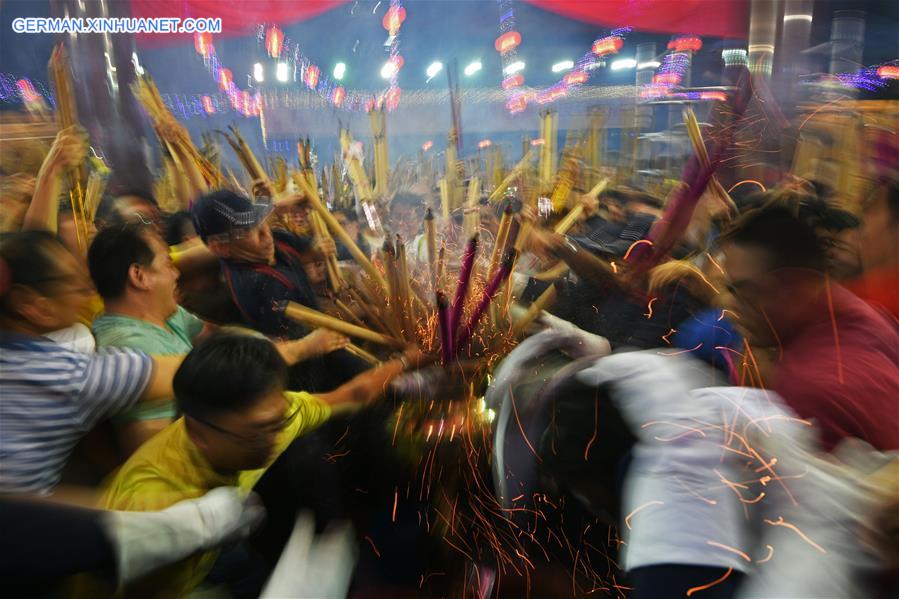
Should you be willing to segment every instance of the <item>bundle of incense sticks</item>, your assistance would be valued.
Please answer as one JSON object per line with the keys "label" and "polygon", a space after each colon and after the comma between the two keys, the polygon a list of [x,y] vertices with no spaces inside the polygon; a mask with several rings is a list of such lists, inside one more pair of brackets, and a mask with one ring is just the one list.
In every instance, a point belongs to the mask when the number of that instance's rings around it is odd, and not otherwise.
{"label": "bundle of incense sticks", "polygon": [[493,191],[487,200],[492,204],[500,200],[504,195],[505,191],[514,180],[521,175],[524,170],[530,165],[533,150],[529,149],[524,156]]}
{"label": "bundle of incense sticks", "polygon": [[359,157],[352,151],[353,140],[347,129],[341,129],[340,134],[340,142],[344,161],[346,165],[347,173],[353,185],[354,191],[357,198],[360,202],[367,202],[373,200],[373,193],[369,179],[361,162]]}
{"label": "bundle of incense sticks", "polygon": [[401,347],[404,343],[396,338],[381,334],[366,328],[355,325],[312,309],[294,302],[288,302],[283,313],[289,318],[295,321],[308,326],[326,328],[348,336],[366,340],[377,344],[392,347]]}
{"label": "bundle of incense sticks", "polygon": [[559,212],[567,207],[569,196],[579,173],[581,160],[581,146],[578,144],[570,148],[567,148],[564,153],[562,168],[559,170],[555,187],[551,196],[552,210]]}
{"label": "bundle of incense sticks", "polygon": [[374,141],[374,157],[375,185],[374,192],[377,197],[386,197],[388,189],[389,165],[389,159],[386,128],[386,115],[383,109],[369,111],[370,122]]}
{"label": "bundle of incense sticks", "polygon": [[463,229],[466,237],[470,237],[480,230],[480,197],[481,183],[479,177],[472,177],[468,183],[466,203],[464,211],[464,225]]}
{"label": "bundle of incense sticks", "polygon": [[436,234],[433,210],[429,207],[426,211],[424,219],[429,272],[431,291],[436,292],[438,288]]}
{"label": "bundle of incense sticks", "polygon": [[314,185],[310,185],[304,177],[297,177],[296,181],[307,197],[311,207],[320,216],[331,231],[344,245],[350,252],[359,264],[382,289],[387,290],[387,284],[384,278],[358,246],[355,241],[346,231],[322,203],[317,190]]}
{"label": "bundle of incense sticks", "polygon": [[451,332],[454,337],[460,323],[469,286],[478,245],[478,235],[474,235],[469,239],[464,251],[455,294],[451,309],[450,326],[451,324]]}
{"label": "bundle of incense sticks", "polygon": [[[688,107],[684,109],[684,120],[687,132],[693,148],[699,159],[701,164],[704,168],[708,168],[710,163],[708,154],[697,119],[692,109]],[[713,176],[709,184],[713,194],[731,213],[736,213],[736,206],[734,202],[727,192],[720,183],[717,178]]]}
{"label": "bundle of incense sticks", "polygon": [[744,69],[730,102],[730,124],[722,127],[710,154],[708,164],[704,166],[695,153],[688,160],[682,179],[686,184],[677,190],[666,208],[665,216],[654,224],[647,237],[653,244],[642,244],[636,247],[628,260],[644,271],[652,267],[668,253],[688,227],[697,204],[731,142],[738,123],[742,119],[750,100],[753,96],[752,79],[750,73]]}
{"label": "bundle of incense sticks", "polygon": [[[57,104],[56,116],[59,129],[62,130],[79,124],[76,101],[68,56],[61,42],[54,48],[48,67],[50,78]],[[82,164],[68,172],[70,202],[72,206],[77,242],[80,248],[85,249],[88,243],[88,211],[85,205],[85,186],[87,179],[86,166]]]}
{"label": "bundle of incense sticks", "polygon": [[551,285],[533,302],[532,302],[524,316],[514,322],[512,330],[513,336],[518,337],[526,330],[528,326],[538,318],[542,311],[548,308],[554,303],[557,296],[555,285]]}
{"label": "bundle of incense sticks", "polygon": [[450,320],[450,312],[448,303],[446,297],[441,291],[436,292],[436,299],[441,352],[442,364],[447,365],[453,361],[453,351],[454,347],[452,331]]}
{"label": "bundle of incense sticks", "polygon": [[271,183],[269,176],[261,165],[235,125],[229,125],[230,135],[227,132],[219,131],[232,148],[245,170],[253,181],[260,181]]}
{"label": "bundle of incense sticks", "polygon": [[466,326],[459,332],[454,340],[455,354],[457,355],[466,347],[482,316],[501,285],[510,275],[512,271],[516,256],[516,252],[513,250],[506,254],[502,264],[499,269],[490,280],[485,288],[480,300],[472,312]]}
{"label": "bundle of incense sticks", "polygon": [[[160,139],[162,143],[176,162],[189,161],[197,168],[207,188],[217,188],[223,186],[224,178],[218,168],[195,147],[186,130],[177,132],[178,138],[172,142]],[[170,123],[177,122],[164,103],[158,90],[149,76],[141,76],[132,85],[132,90],[135,96],[141,104],[156,127]]]}

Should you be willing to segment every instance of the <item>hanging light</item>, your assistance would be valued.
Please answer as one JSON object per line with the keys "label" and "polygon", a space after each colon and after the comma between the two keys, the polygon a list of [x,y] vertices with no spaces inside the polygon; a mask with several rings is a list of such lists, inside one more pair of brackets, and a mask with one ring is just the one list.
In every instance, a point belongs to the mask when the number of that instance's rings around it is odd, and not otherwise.
{"label": "hanging light", "polygon": [[551,69],[553,73],[556,73],[572,69],[574,66],[574,62],[570,60],[565,60],[556,63],[552,65]]}
{"label": "hanging light", "polygon": [[512,75],[521,71],[523,71],[526,65],[524,61],[519,60],[510,64],[505,67],[504,72],[507,75]]}
{"label": "hanging light", "polygon": [[443,69],[443,65],[440,61],[436,61],[431,63],[426,70],[427,79],[431,79],[435,76]]}
{"label": "hanging light", "polygon": [[315,89],[319,80],[320,72],[319,68],[315,65],[311,65],[305,68],[304,83],[311,89]]}
{"label": "hanging light", "polygon": [[253,69],[253,76],[255,81],[259,83],[264,82],[264,71],[262,63],[255,63]]}
{"label": "hanging light", "polygon": [[336,86],[332,94],[332,102],[335,106],[340,107],[345,99],[346,95],[345,87],[340,86]]}
{"label": "hanging light", "polygon": [[276,67],[276,77],[279,82],[284,82],[288,81],[289,72],[288,70],[288,66],[286,62],[279,62]]}
{"label": "hanging light", "polygon": [[194,36],[195,49],[197,53],[204,57],[205,57],[214,52],[214,47],[212,41],[212,34],[208,32],[204,32],[200,33],[196,33]]}
{"label": "hanging light", "polygon": [[233,76],[231,70],[226,68],[224,68],[219,71],[219,82],[220,88],[224,91],[228,91],[233,83]]}
{"label": "hanging light", "polygon": [[284,33],[277,25],[273,25],[266,30],[266,48],[269,54],[273,58],[279,58],[282,50],[284,39]]}
{"label": "hanging light", "polygon": [[521,35],[516,31],[510,31],[498,37],[495,41],[495,48],[499,53],[503,54],[512,50],[521,44]]}
{"label": "hanging light", "polygon": [[342,62],[338,62],[335,66],[333,72],[333,78],[338,81],[343,80],[346,70],[346,64]]}
{"label": "hanging light", "polygon": [[474,61],[465,67],[464,72],[465,76],[470,76],[482,69],[482,63],[479,61]]}
{"label": "hanging light", "polygon": [[391,6],[387,11],[382,21],[382,26],[389,32],[391,36],[395,35],[406,18],[406,10],[402,7]]}

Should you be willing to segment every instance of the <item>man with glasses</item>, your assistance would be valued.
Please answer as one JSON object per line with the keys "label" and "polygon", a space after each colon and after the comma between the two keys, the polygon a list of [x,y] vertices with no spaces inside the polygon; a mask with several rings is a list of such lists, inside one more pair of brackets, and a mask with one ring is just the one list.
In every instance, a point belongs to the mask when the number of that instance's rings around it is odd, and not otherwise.
{"label": "man with glasses", "polygon": [[774,361],[771,375],[763,383],[777,392],[800,417],[815,419],[822,432],[822,443],[829,451],[844,437],[859,437],[881,451],[899,449],[899,337],[894,326],[867,304],[833,281],[827,273],[827,254],[812,226],[783,205],[769,204],[743,216],[722,238],[728,289],[734,301],[733,309],[742,332],[755,352],[768,347]]}
{"label": "man with glasses", "polygon": [[[282,503],[287,493],[315,493],[318,479],[312,473],[298,470],[288,454],[278,459],[298,437],[318,426],[335,410],[361,406],[377,398],[389,382],[409,367],[417,367],[424,360],[417,348],[409,348],[400,356],[362,374],[330,393],[316,395],[286,392],[287,366],[272,343],[263,338],[242,334],[218,332],[192,350],[175,376],[174,386],[177,405],[183,416],[138,449],[117,474],[105,494],[102,508],[132,511],[149,511],[162,509],[184,499],[198,497],[219,486],[235,486],[248,491],[255,486],[266,505]],[[203,580],[215,560],[215,553],[207,553],[182,563],[153,579],[154,590],[172,590],[172,596],[183,596]],[[256,486],[264,476],[284,476],[282,485]],[[297,491],[296,480],[310,480]]]}

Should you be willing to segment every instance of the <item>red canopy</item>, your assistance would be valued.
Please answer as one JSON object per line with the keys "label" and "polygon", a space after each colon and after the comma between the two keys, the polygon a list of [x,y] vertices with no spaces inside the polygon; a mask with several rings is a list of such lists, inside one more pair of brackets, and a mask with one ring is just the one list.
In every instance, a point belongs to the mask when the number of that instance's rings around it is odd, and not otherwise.
{"label": "red canopy", "polygon": [[629,26],[638,31],[672,33],[689,33],[714,37],[733,38],[746,38],[748,30],[748,0],[525,0],[543,9],[580,21],[611,27]]}
{"label": "red canopy", "polygon": [[[312,18],[343,4],[348,0],[142,0],[131,0],[132,16],[137,18],[164,17],[192,18],[209,17],[222,18],[222,34],[228,36],[239,36],[253,33],[258,25],[262,23],[290,24]],[[147,47],[157,46],[180,42],[190,42],[191,34],[146,34],[137,34],[137,40],[140,45]]]}

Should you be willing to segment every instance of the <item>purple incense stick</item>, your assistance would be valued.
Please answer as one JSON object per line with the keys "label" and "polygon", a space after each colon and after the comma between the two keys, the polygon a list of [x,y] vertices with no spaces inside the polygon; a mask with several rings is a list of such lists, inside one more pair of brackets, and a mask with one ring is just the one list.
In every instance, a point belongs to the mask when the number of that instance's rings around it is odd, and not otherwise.
{"label": "purple incense stick", "polygon": [[438,322],[438,328],[440,336],[441,346],[441,358],[444,365],[449,364],[453,358],[453,342],[449,319],[449,306],[446,297],[442,292],[438,291],[436,295]]}
{"label": "purple incense stick", "polygon": [[459,333],[455,341],[455,353],[458,354],[465,346],[469,341],[479,321],[492,299],[496,294],[499,288],[508,277],[511,272],[517,252],[513,249],[508,252],[505,257],[502,264],[486,287],[478,304],[472,313],[468,323]]}
{"label": "purple incense stick", "polygon": [[478,236],[476,233],[468,242],[465,249],[459,274],[458,282],[453,303],[451,307],[450,326],[450,331],[454,336],[458,330],[462,315],[470,281],[473,270],[473,266],[478,244]]}

